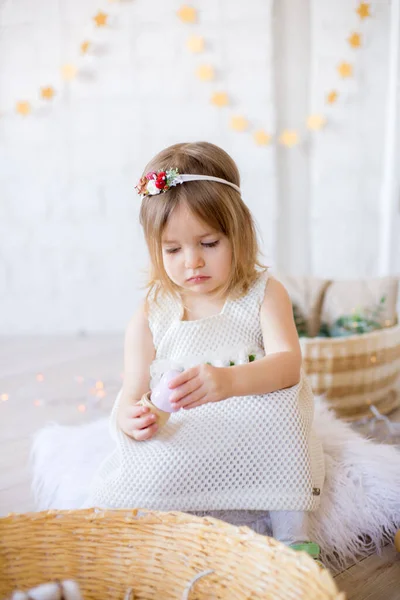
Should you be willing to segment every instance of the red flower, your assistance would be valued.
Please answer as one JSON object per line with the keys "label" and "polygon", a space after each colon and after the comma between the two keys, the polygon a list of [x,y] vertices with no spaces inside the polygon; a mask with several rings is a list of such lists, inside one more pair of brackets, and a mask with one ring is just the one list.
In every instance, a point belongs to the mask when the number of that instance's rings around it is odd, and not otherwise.
{"label": "red flower", "polygon": [[161,190],[165,188],[167,184],[166,172],[165,171],[161,171],[157,176],[156,182],[155,184],[156,188]]}
{"label": "red flower", "polygon": [[146,178],[149,180],[153,180],[157,178],[157,174],[154,170],[153,172],[150,172],[146,174]]}

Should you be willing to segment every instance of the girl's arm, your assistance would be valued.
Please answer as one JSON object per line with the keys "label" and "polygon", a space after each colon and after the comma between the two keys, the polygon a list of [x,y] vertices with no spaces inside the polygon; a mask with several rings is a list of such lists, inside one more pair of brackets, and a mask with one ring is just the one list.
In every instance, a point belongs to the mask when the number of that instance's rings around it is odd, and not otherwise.
{"label": "girl's arm", "polygon": [[288,294],[282,283],[271,277],[267,282],[265,294],[260,310],[260,319],[266,357],[244,365],[238,365],[227,369],[227,382],[229,390],[229,396],[254,395],[268,393],[292,386],[300,382],[300,373],[302,358],[298,335],[294,322],[292,305]]}
{"label": "girl's arm", "polygon": [[121,398],[118,409],[117,418],[119,423],[122,415],[126,415],[127,409],[138,402],[145,393],[149,391],[150,387],[150,366],[155,356],[155,350],[151,332],[148,323],[146,308],[144,301],[134,315],[128,324],[125,336],[124,351],[124,378]]}

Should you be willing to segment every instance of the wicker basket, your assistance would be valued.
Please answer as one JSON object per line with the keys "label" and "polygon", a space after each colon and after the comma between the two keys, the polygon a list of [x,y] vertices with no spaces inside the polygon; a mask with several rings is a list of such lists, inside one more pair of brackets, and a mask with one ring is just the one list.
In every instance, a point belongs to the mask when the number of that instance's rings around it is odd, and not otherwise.
{"label": "wicker basket", "polygon": [[132,587],[134,599],[181,600],[190,581],[199,573],[211,569],[212,573],[199,579],[186,597],[192,600],[236,600],[240,599],[309,600],[345,600],[345,596],[339,592],[329,572],[317,566],[308,555],[291,550],[275,540],[257,534],[245,527],[239,528],[211,518],[200,518],[181,513],[165,513],[154,511],[88,509],[72,511],[54,511],[13,515],[0,519],[0,597],[8,596],[15,589],[25,589],[56,579],[74,579],[79,583],[84,600],[100,600],[123,599],[128,589]]}
{"label": "wicker basket", "polygon": [[387,414],[400,405],[400,394],[397,386],[400,372],[400,324],[391,327],[369,333],[340,338],[301,338],[303,365],[316,395],[324,395],[337,414],[348,421],[352,421],[373,416],[369,406],[375,405],[382,414]]}

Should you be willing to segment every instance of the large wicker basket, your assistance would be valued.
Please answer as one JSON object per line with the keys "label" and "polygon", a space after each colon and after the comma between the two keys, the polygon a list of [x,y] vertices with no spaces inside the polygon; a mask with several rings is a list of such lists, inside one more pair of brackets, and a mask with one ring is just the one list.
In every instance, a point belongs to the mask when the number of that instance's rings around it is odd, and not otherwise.
{"label": "large wicker basket", "polygon": [[[80,586],[84,600],[102,600],[123,599],[128,589],[132,587],[134,599],[163,600],[188,598],[206,600],[272,599],[277,600],[344,600],[328,571],[319,568],[308,555],[296,552],[270,538],[259,535],[245,527],[239,528],[211,518],[199,518],[180,513],[165,513],[150,511],[89,509],[72,511],[55,511],[10,515],[0,520],[0,598],[6,597],[16,588],[26,590],[33,586],[56,579],[75,579]],[[188,594],[185,589],[194,577],[205,570],[213,570],[210,574],[199,579]]]}
{"label": "large wicker basket", "polygon": [[398,386],[400,371],[400,324],[395,326],[360,335],[340,338],[301,338],[303,365],[316,395],[325,395],[328,402],[339,416],[351,421],[374,416],[369,407],[373,405],[383,414],[387,414],[400,405],[400,395]]}

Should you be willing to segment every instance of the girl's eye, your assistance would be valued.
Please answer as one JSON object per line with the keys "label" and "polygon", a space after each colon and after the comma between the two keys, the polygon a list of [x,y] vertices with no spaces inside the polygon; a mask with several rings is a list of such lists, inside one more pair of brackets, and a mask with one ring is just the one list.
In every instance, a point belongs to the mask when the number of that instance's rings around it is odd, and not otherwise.
{"label": "girl's eye", "polygon": [[[219,243],[220,240],[215,240],[217,241],[209,242],[202,242],[201,245],[206,248],[211,248],[216,247]],[[180,249],[179,246],[178,248],[167,248],[165,249],[165,253],[169,254],[173,254],[177,253]]]}
{"label": "girl's eye", "polygon": [[220,240],[217,240],[213,242],[202,243],[202,246],[208,248],[216,247],[218,245],[219,241]]}

